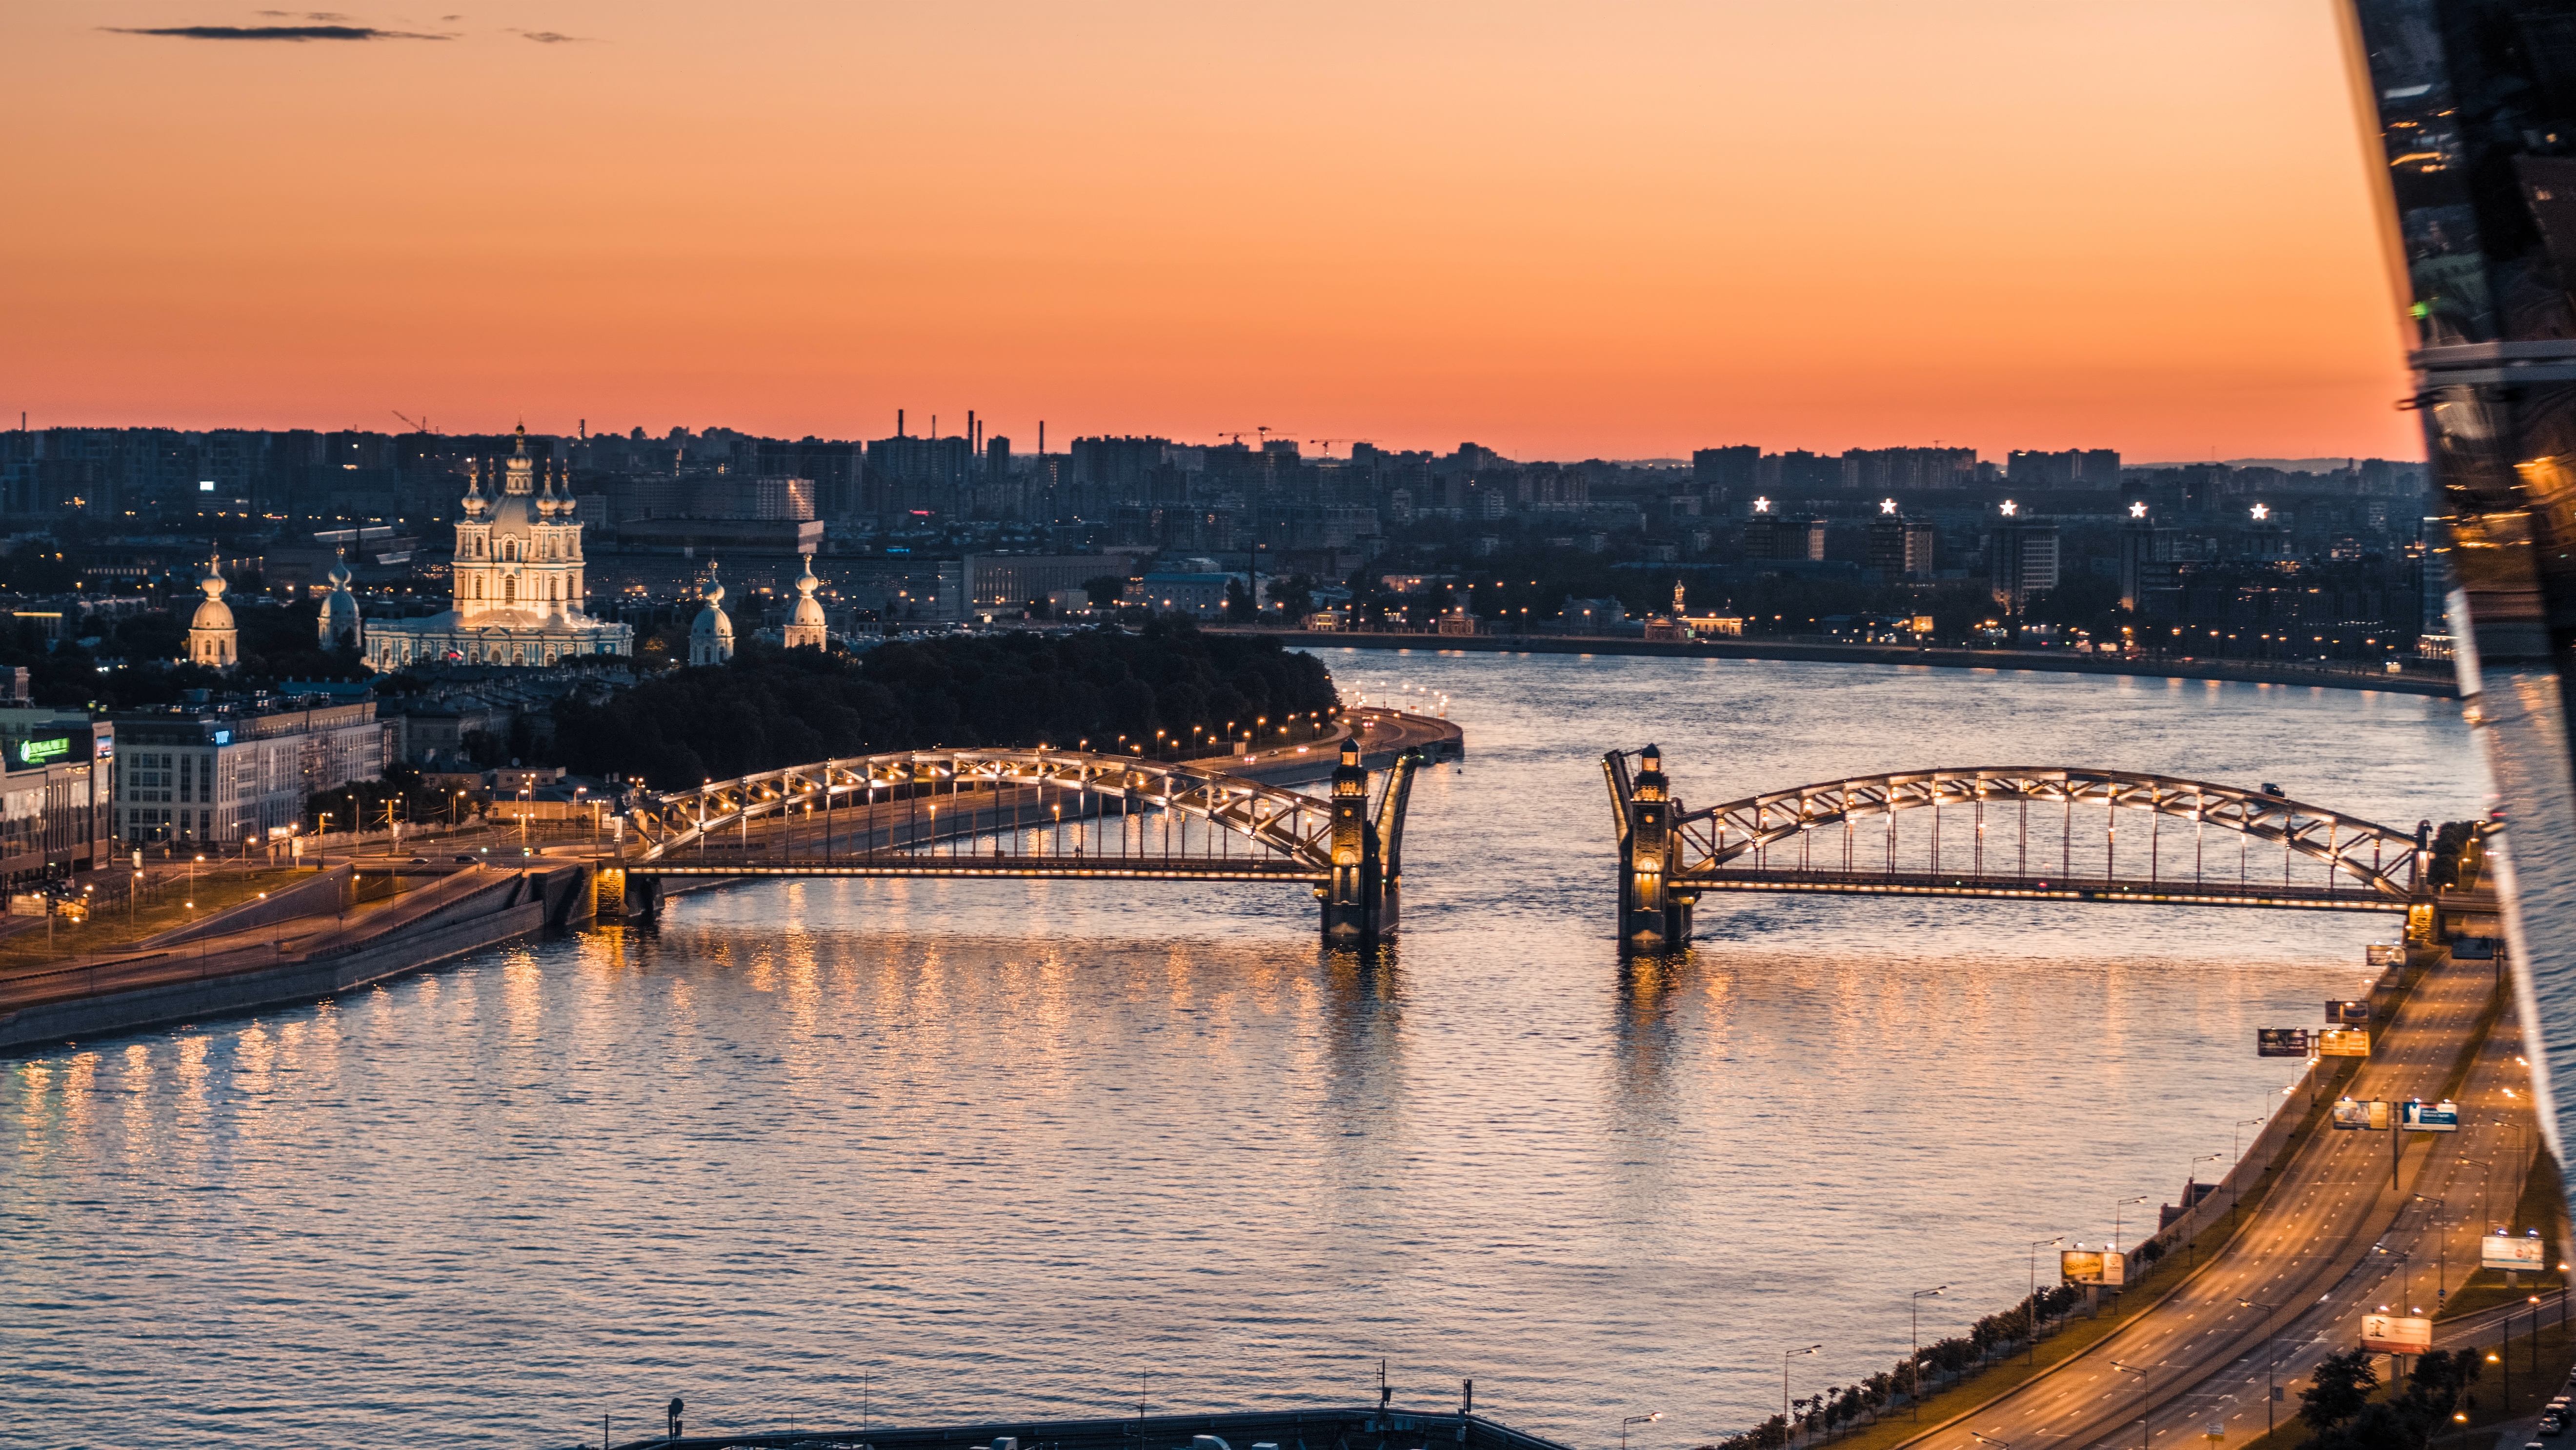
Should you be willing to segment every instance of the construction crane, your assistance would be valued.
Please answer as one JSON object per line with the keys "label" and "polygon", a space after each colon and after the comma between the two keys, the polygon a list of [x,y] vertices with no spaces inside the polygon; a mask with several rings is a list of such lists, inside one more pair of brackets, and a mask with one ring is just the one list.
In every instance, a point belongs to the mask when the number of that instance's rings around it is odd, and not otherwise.
{"label": "construction crane", "polygon": [[1381,440],[1373,438],[1350,438],[1335,437],[1311,439],[1306,441],[1324,450],[1323,456],[1329,457],[1332,445],[1339,443],[1350,443],[1354,444],[1365,443],[1374,445]]}
{"label": "construction crane", "polygon": [[410,425],[416,431],[423,434],[428,434],[432,432],[426,421],[425,416],[420,420],[416,421],[398,410],[389,410],[398,419]]}

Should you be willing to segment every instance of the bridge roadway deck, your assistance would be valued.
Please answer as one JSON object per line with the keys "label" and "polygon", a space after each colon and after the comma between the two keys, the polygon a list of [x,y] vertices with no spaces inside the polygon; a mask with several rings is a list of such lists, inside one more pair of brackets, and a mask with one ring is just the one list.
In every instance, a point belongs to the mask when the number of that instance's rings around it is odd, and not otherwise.
{"label": "bridge roadway deck", "polygon": [[2070,880],[2007,876],[1976,876],[1939,872],[1843,872],[1729,867],[1705,873],[1690,873],[1674,877],[1674,889],[1707,893],[1746,892],[2070,901],[2404,913],[2408,901],[2360,886],[2348,888],[2219,881]]}
{"label": "bridge roadway deck", "polygon": [[[2357,1343],[2357,1316],[2377,1303],[2389,1260],[2371,1255],[2375,1243],[2430,1259],[2417,1212],[2397,1225],[2412,1191],[2445,1198],[2447,1216],[2471,1207],[2459,1180],[2468,1159],[2491,1157],[2502,1125],[2455,1135],[2420,1135],[2401,1172],[2402,1190],[2393,1188],[2388,1134],[2329,1130],[2313,1134],[2290,1160],[2241,1233],[2161,1304],[2058,1368],[1910,1442],[1921,1450],[1982,1450],[1977,1435],[2023,1448],[2180,1450],[2186,1441],[2204,1444],[2208,1419],[2221,1419],[2226,1444],[2263,1434],[2266,1343],[2277,1333],[2285,1383],[2328,1349]],[[2489,962],[2453,962],[2429,969],[2377,1040],[2348,1093],[2357,1098],[2433,1097],[2444,1086],[2496,985]],[[2490,1116],[2506,1090],[2524,1092],[2512,1060],[2484,1052],[2472,1082]],[[2113,1365],[2145,1369],[2143,1379]],[[2431,1277],[2417,1268],[2419,1291]]]}

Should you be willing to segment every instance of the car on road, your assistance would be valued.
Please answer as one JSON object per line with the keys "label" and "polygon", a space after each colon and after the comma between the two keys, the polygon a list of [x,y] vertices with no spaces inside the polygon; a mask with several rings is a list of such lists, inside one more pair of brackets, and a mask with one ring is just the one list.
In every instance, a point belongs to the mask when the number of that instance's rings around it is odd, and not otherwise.
{"label": "car on road", "polygon": [[478,859],[475,855],[461,853],[453,856],[452,861],[459,863],[474,864]]}

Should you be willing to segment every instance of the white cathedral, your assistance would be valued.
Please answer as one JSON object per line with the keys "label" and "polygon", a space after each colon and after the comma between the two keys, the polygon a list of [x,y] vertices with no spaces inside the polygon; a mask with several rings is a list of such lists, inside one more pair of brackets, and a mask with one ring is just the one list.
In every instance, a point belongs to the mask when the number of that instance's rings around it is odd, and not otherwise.
{"label": "white cathedral", "polygon": [[[568,491],[559,493],[550,463],[539,491],[536,464],[527,454],[523,424],[515,451],[497,477],[498,498],[483,493],[483,471],[471,465],[452,566],[453,605],[449,611],[423,619],[367,621],[362,642],[365,658],[379,670],[394,670],[417,661],[547,666],[576,655],[631,655],[633,635],[630,625],[598,620],[586,615],[580,523],[573,520],[575,504]],[[327,632],[333,623],[327,606],[321,625]],[[335,595],[346,586],[335,577]]]}

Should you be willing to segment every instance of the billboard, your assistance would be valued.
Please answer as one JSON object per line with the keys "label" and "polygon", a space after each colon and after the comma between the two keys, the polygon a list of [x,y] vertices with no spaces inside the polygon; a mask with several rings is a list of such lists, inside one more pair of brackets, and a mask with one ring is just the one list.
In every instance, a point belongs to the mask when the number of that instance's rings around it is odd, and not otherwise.
{"label": "billboard", "polygon": [[2369,1314],[2362,1317],[2360,1335],[2362,1348],[2372,1351],[2417,1354],[2428,1353],[2432,1346],[2430,1319],[2382,1314]]}
{"label": "billboard", "polygon": [[2420,1100],[2409,1100],[2401,1105],[2403,1126],[2413,1131],[2444,1132],[2456,1132],[2459,1124],[2458,1107],[2454,1101],[2444,1100],[2438,1103],[2427,1103]]}
{"label": "billboard", "polygon": [[2545,1264],[2544,1241],[2536,1237],[2517,1237],[2495,1234],[2480,1238],[2480,1267],[2492,1269],[2539,1271]]}
{"label": "billboard", "polygon": [[2325,1015],[2328,1022],[2351,1024],[2368,1024],[2372,1019],[2370,1003],[2365,999],[2344,999],[2329,1001],[2325,1004]]}
{"label": "billboard", "polygon": [[2121,1286],[2125,1284],[2125,1254],[2114,1251],[2061,1250],[2061,1276],[2064,1282]]}
{"label": "billboard", "polygon": [[2257,1045],[2258,1057],[2294,1057],[2303,1058],[2309,1055],[2311,1044],[2311,1034],[2306,1028],[2257,1028]]}
{"label": "billboard", "polygon": [[2391,1124],[2391,1104],[2384,1100],[2360,1100],[2345,1098],[2337,1101],[2332,1108],[2333,1127],[2342,1130],[2386,1130]]}
{"label": "billboard", "polygon": [[2316,1040],[2316,1052],[2322,1056],[2368,1057],[2370,1053],[2370,1036],[2366,1030],[2354,1028],[2329,1028],[2319,1030]]}
{"label": "billboard", "polygon": [[66,763],[72,760],[72,741],[69,734],[37,737],[9,742],[7,750],[7,770],[39,769],[53,763]]}
{"label": "billboard", "polygon": [[2405,949],[2403,943],[2389,942],[2385,943],[2371,943],[2366,946],[2366,965],[2378,967],[2402,965],[2405,959]]}

